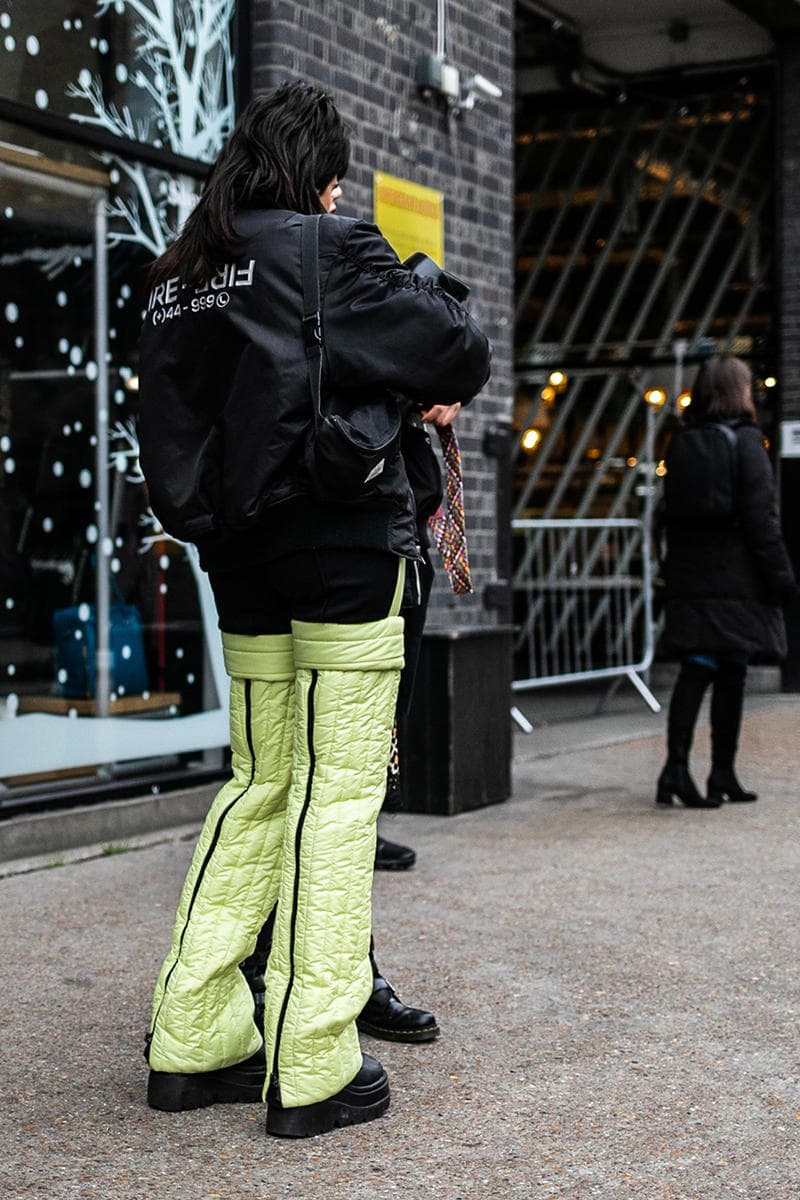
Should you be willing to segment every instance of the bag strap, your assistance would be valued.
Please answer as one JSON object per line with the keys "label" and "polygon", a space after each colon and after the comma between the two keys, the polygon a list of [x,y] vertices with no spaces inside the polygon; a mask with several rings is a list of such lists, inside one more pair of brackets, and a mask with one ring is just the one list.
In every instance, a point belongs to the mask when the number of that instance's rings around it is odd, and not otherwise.
{"label": "bag strap", "polygon": [[732,457],[732,463],[731,461],[734,491],[738,490],[740,467],[740,457],[738,445],[738,439],[734,430],[728,424],[721,422],[708,422],[710,427],[722,432],[728,444]]}
{"label": "bag strap", "polygon": [[[113,594],[117,603],[123,605],[126,603],[123,593],[114,573],[109,568],[108,579],[109,577],[110,590]],[[93,569],[97,571],[97,556],[94,552],[89,560]],[[73,604],[77,603],[78,590],[76,585],[73,589],[73,595],[72,600]],[[81,579],[85,566],[85,559],[80,565]]]}
{"label": "bag strap", "polygon": [[735,449],[739,443],[734,430],[729,425],[722,422],[708,422],[707,424],[712,428],[716,429],[723,433],[730,446]]}
{"label": "bag strap", "polygon": [[114,574],[110,572],[110,581],[111,589],[115,596],[118,604],[124,605],[126,602],[120,586]]}
{"label": "bag strap", "polygon": [[304,345],[309,368],[309,378],[315,431],[320,426],[321,415],[322,352],[323,346],[319,282],[319,229],[320,215],[301,216],[301,263],[303,302],[303,317],[302,324]]}

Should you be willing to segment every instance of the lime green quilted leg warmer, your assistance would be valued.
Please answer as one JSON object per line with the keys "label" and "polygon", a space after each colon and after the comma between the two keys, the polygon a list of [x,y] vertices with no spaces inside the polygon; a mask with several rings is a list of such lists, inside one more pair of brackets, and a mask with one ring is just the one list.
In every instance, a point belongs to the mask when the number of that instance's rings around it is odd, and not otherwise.
{"label": "lime green quilted leg warmer", "polygon": [[291,635],[247,637],[223,633],[226,667],[231,677],[231,737],[233,778],[218,792],[205,821],[181,895],[169,954],[163,965],[154,995],[149,1062],[156,1071],[192,1073],[209,1070],[241,1062],[256,1052],[262,1040],[254,1022],[252,994],[238,966],[253,949],[260,928],[277,898],[282,840],[291,771],[295,675]]}
{"label": "lime green quilted leg warmer", "polygon": [[292,1108],[326,1099],[348,1084],[360,1069],[362,1062],[355,1021],[373,987],[369,955],[376,818],[383,799],[399,675],[403,660],[403,618],[395,617],[359,625],[293,623],[295,662],[297,668],[293,778],[288,803],[276,926],[269,966],[265,1019],[268,1077],[283,1107]]}

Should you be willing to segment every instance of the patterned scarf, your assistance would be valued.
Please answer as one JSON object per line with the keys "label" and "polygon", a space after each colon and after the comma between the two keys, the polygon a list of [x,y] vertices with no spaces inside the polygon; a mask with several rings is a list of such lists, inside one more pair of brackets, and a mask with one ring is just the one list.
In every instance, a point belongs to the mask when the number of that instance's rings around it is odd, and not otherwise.
{"label": "patterned scarf", "polygon": [[466,538],[461,455],[453,426],[437,427],[445,466],[445,493],[446,509],[442,506],[428,519],[434,542],[438,549],[450,581],[452,591],[456,594],[473,593],[471,580]]}

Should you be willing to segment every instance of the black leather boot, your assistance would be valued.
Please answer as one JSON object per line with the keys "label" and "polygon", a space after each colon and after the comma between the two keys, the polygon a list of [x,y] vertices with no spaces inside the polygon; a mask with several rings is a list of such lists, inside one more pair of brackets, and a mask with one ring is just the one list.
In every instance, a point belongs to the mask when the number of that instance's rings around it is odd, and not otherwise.
{"label": "black leather boot", "polygon": [[704,797],[698,790],[692,778],[687,764],[668,759],[658,778],[656,801],[658,805],[671,806],[674,798],[678,800],[686,807],[695,808],[718,808],[722,801],[710,796]]}
{"label": "black leather boot", "polygon": [[758,798],[757,793],[745,790],[739,782],[733,768],[714,767],[709,775],[707,787],[709,799],[713,799],[721,803],[725,800],[732,803],[742,803],[755,802]]}
{"label": "black leather boot", "polygon": [[[378,969],[371,944],[370,956],[373,972],[373,991],[357,1021],[359,1030],[376,1038],[407,1043],[429,1042],[439,1037],[440,1029],[433,1013],[405,1005],[397,996],[394,990]],[[240,965],[253,994],[255,1023],[262,1033],[264,1028],[265,976],[272,939],[274,910],[260,932],[253,954]]]}
{"label": "black leather boot", "polygon": [[380,1117],[389,1107],[390,1097],[387,1075],[380,1063],[369,1055],[363,1054],[361,1070],[348,1085],[333,1096],[317,1103],[284,1109],[270,1089],[267,1095],[266,1133],[276,1136],[300,1138],[325,1133],[337,1128],[363,1123]]}
{"label": "black leather boot", "polygon": [[672,805],[674,799],[680,800],[684,806],[692,808],[718,808],[722,802],[713,797],[705,797],[700,793],[690,775],[688,763],[697,717],[705,691],[714,674],[712,669],[693,662],[684,662],[682,666],[672,694],[669,708],[667,737],[668,757],[657,783],[656,803],[660,805]]}
{"label": "black leather boot", "polygon": [[378,836],[376,842],[375,869],[384,870],[405,870],[411,868],[416,860],[416,853],[412,848],[391,842]]}
{"label": "black leather boot", "polygon": [[440,1034],[440,1029],[433,1013],[407,1006],[399,999],[390,983],[381,975],[371,948],[370,955],[373,971],[373,991],[357,1020],[358,1031],[379,1039],[405,1043],[422,1043],[436,1040]]}
{"label": "black leather boot", "polygon": [[722,662],[714,678],[711,705],[712,767],[707,786],[708,796],[721,804],[725,800],[735,803],[755,802],[758,794],[743,789],[736,776],[734,768],[741,725],[746,671],[746,666]]}
{"label": "black leather boot", "polygon": [[148,1079],[147,1102],[150,1107],[164,1111],[174,1112],[195,1109],[218,1103],[261,1103],[266,1074],[265,1051],[263,1045],[255,1055],[241,1063],[207,1072],[185,1073],[162,1072],[150,1070]]}

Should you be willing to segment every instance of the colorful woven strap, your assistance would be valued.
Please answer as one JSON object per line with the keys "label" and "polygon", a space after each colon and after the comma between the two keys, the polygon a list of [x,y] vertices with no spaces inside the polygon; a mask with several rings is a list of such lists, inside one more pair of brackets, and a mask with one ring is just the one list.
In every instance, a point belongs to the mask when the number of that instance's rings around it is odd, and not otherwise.
{"label": "colorful woven strap", "polygon": [[466,538],[461,456],[456,436],[452,426],[437,427],[437,431],[440,439],[445,467],[445,498],[446,508],[442,506],[429,519],[433,540],[439,551],[454,594],[472,593],[473,589],[471,580]]}

